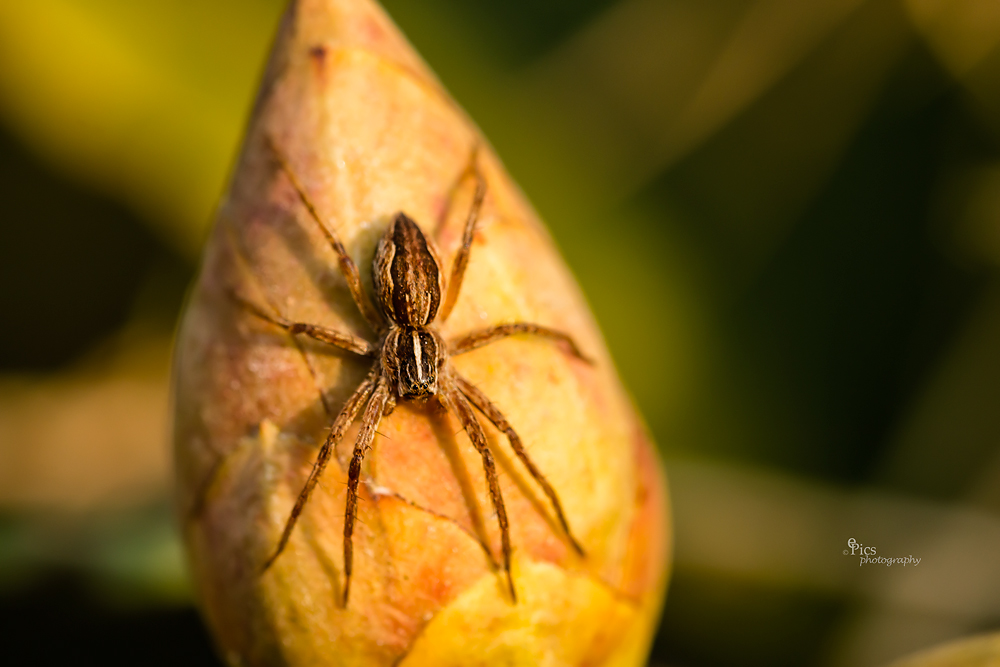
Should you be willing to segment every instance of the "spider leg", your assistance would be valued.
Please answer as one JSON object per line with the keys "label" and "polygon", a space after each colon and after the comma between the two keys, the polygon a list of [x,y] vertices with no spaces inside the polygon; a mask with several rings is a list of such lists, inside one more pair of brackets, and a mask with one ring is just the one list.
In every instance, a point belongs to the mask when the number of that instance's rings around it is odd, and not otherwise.
{"label": "spider leg", "polygon": [[474,331],[451,343],[451,356],[459,355],[483,347],[503,338],[518,334],[532,334],[551,339],[564,344],[572,355],[589,364],[594,365],[594,360],[584,354],[569,335],[556,330],[533,323],[517,322],[518,323],[502,324],[485,329]]}
{"label": "spider leg", "polygon": [[346,608],[349,597],[351,578],[353,567],[353,532],[357,511],[358,489],[363,459],[369,450],[377,427],[388,405],[394,404],[387,382],[380,378],[363,416],[362,425],[357,437],[349,470],[343,540],[345,585],[344,586],[343,603]]}
{"label": "spider leg", "polygon": [[269,136],[267,142],[278,162],[282,170],[286,175],[302,202],[338,257],[339,266],[348,284],[349,289],[355,302],[362,314],[376,332],[381,332],[385,327],[385,322],[381,312],[374,307],[362,287],[358,268],[347,252],[333,229],[323,222],[317,210],[307,195],[304,187],[292,169],[286,158],[273,140]]}
{"label": "spider leg", "polygon": [[457,416],[475,448],[481,456],[492,503],[496,512],[501,534],[501,543],[503,555],[503,567],[506,574],[509,591],[513,602],[518,602],[511,573],[511,549],[508,518],[502,496],[496,466],[482,427],[478,421],[468,400],[451,379],[446,379],[438,397],[446,408]]}
{"label": "spider leg", "polygon": [[552,504],[562,528],[575,551],[581,556],[585,555],[582,548],[571,532],[558,496],[543,474],[529,457],[520,438],[500,410],[482,391],[467,380],[456,373],[454,377],[458,388],[473,405],[477,408],[495,425],[497,429],[505,433],[515,453],[536,481],[540,485]]}
{"label": "spider leg", "polygon": [[375,389],[376,377],[374,370],[361,384],[348,400],[335,419],[329,433],[320,450],[309,476],[296,501],[274,553],[269,557],[262,568],[262,572],[266,571],[275,561],[287,545],[294,527],[319,479],[333,454],[334,448],[348,426],[357,416],[363,403],[369,399]]}
{"label": "spider leg", "polygon": [[282,317],[272,315],[235,292],[231,292],[231,297],[238,303],[252,314],[283,329],[292,335],[302,334],[319,341],[330,344],[362,356],[373,357],[376,349],[366,341],[355,336],[317,325],[290,321]]}
{"label": "spider leg", "polygon": [[476,224],[486,192],[486,183],[476,164],[477,147],[473,152],[470,164],[470,168],[476,180],[476,186],[472,204],[467,219],[463,235],[462,244],[452,263],[452,267],[447,287],[447,294],[438,316],[438,323],[444,323],[450,314],[458,298],[468,262]]}

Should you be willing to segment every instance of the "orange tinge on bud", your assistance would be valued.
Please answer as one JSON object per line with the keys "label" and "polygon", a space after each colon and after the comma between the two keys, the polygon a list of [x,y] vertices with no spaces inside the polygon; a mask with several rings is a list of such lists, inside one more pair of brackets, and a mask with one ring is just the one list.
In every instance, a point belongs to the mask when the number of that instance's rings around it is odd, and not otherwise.
{"label": "orange tinge on bud", "polygon": [[[223,655],[232,665],[643,665],[660,613],[671,556],[665,480],[655,450],[619,381],[583,298],[540,222],[482,138],[378,6],[368,0],[298,0],[285,15],[230,189],[222,204],[178,338],[175,366],[175,434],[179,511],[200,602]],[[364,289],[372,295],[371,263],[379,237],[397,211],[405,211],[437,245],[446,272],[458,248],[475,186],[468,169],[472,155],[488,186],[461,294],[441,333],[448,339],[494,324],[527,320],[569,332],[595,364],[585,364],[548,339],[513,336],[450,361],[498,405],[557,494],[586,556],[575,554],[543,491],[514,454],[506,438],[482,419],[498,468],[509,519],[517,602],[511,600],[500,566],[500,536],[480,458],[456,418],[432,402],[402,402],[382,421],[362,471],[349,602],[344,606],[343,538],[347,469],[359,424],[349,428],[280,556],[264,571],[334,416],[366,375],[371,362],[285,331],[249,312],[233,294],[289,320],[313,323],[377,341],[354,303],[330,245],[297,197],[272,148],[277,146],[318,212],[360,267]]]}

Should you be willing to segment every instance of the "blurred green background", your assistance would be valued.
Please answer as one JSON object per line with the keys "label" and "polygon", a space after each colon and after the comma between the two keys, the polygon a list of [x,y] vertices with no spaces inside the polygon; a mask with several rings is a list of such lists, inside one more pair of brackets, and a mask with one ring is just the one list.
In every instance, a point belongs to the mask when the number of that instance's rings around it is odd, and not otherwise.
{"label": "blurred green background", "polygon": [[[548,224],[590,300],[616,359],[669,464],[676,524],[676,567],[652,662],[662,666],[871,666],[945,639],[1000,626],[1000,2],[985,0],[389,0],[384,6],[493,143]],[[218,665],[194,611],[170,514],[167,387],[171,331],[234,155],[283,2],[279,0],[0,0],[0,635],[11,664]],[[844,552],[851,537],[884,555],[921,557],[917,566],[864,565]]]}

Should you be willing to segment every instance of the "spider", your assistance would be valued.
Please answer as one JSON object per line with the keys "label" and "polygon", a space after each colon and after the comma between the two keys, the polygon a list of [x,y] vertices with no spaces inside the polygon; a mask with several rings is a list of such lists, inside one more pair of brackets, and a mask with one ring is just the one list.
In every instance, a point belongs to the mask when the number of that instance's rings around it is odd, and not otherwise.
{"label": "spider", "polygon": [[344,586],[343,601],[345,608],[349,597],[353,562],[353,536],[362,463],[371,447],[378,423],[400,402],[437,400],[444,409],[456,415],[482,460],[492,504],[500,527],[504,574],[512,602],[518,601],[511,573],[511,550],[509,526],[494,459],[474,409],[478,409],[509,441],[517,457],[546,494],[569,543],[581,557],[585,553],[571,531],[557,493],[529,457],[519,436],[495,404],[479,389],[460,375],[449,361],[451,356],[463,354],[515,334],[534,334],[562,343],[573,356],[592,364],[567,334],[533,323],[522,322],[502,324],[466,334],[456,340],[446,341],[436,328],[448,318],[456,302],[469,259],[477,218],[486,194],[486,184],[476,165],[476,150],[463,177],[471,171],[476,180],[475,194],[464,228],[462,244],[453,261],[446,291],[440,261],[435,247],[411,218],[399,211],[380,239],[372,267],[378,308],[374,307],[362,288],[359,271],[332,228],[325,224],[288,162],[273,141],[267,141],[277,161],[301,201],[336,254],[355,304],[378,336],[377,343],[318,325],[292,321],[269,313],[234,292],[231,296],[252,314],[294,335],[301,335],[348,351],[373,362],[369,373],[337,414],[288,519],[276,548],[261,570],[266,571],[284,551],[297,521],[346,429],[365,408],[349,468],[343,537]]}

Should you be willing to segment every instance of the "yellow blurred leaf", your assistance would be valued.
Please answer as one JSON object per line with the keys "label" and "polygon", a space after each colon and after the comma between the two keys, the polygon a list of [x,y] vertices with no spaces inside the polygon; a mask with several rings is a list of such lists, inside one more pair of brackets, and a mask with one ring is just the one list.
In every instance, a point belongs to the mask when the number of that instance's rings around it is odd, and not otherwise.
{"label": "yellow blurred leaf", "polygon": [[929,44],[944,64],[953,74],[960,77],[966,74],[993,51],[1000,42],[1000,4],[992,0],[908,0],[905,4],[915,25],[927,39]]}
{"label": "yellow blurred leaf", "polygon": [[890,667],[997,667],[1000,663],[1000,635],[995,634],[960,640],[926,650],[914,655],[892,663]]}
{"label": "yellow blurred leaf", "polygon": [[160,497],[169,486],[169,459],[165,436],[167,424],[167,367],[169,340],[142,337],[124,342],[121,349],[110,358],[51,377],[0,377],[0,505],[9,510],[63,513],[128,508]]}
{"label": "yellow blurred leaf", "polygon": [[196,254],[227,171],[261,63],[261,58],[279,3],[249,2],[176,3],[164,0],[136,3],[121,1],[37,0],[0,3],[0,112],[37,151],[80,178],[128,202],[161,230],[164,237],[191,256]]}

